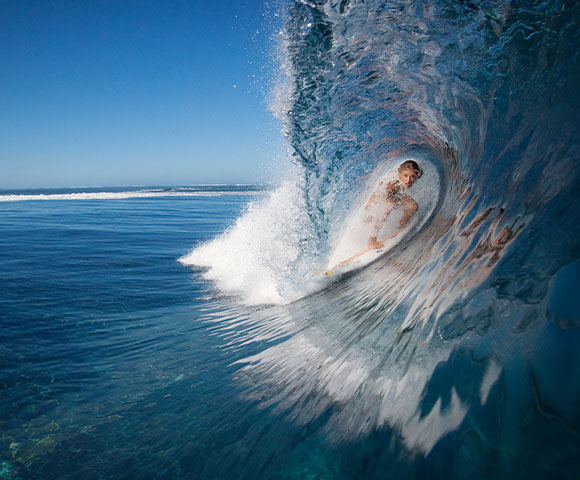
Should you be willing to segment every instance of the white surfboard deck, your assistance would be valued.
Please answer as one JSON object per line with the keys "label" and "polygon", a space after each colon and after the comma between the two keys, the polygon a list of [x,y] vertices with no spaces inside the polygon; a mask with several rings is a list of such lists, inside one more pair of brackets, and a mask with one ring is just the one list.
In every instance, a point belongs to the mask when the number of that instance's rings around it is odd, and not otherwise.
{"label": "white surfboard deck", "polygon": [[405,230],[398,225],[398,220],[401,215],[397,215],[398,212],[392,212],[390,216],[397,217],[396,226],[391,225],[394,221],[388,222],[390,228],[382,228],[379,233],[379,243],[383,243],[382,247],[377,250],[367,245],[370,234],[366,235],[362,232],[369,229],[360,229],[356,224],[345,236],[338,245],[330,259],[326,270],[323,276],[329,276],[350,271],[364,266],[372,262],[384,253],[389,250],[405,236]]}

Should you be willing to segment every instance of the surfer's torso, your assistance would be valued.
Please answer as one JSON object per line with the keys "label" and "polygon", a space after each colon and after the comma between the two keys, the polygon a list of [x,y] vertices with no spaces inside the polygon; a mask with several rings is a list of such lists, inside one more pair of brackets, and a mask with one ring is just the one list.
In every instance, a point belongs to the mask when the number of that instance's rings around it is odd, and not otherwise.
{"label": "surfer's torso", "polygon": [[371,197],[365,208],[368,212],[366,222],[379,221],[388,215],[392,208],[400,204],[404,198],[407,190],[401,182],[397,178],[387,179],[379,183],[379,187]]}

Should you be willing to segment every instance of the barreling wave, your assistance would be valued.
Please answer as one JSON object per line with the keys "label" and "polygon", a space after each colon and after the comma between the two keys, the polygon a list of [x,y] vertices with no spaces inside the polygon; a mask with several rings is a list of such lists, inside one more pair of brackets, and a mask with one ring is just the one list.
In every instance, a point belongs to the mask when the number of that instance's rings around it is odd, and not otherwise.
{"label": "barreling wave", "polygon": [[[571,476],[570,465],[560,461],[559,451],[578,454],[580,425],[573,408],[580,400],[578,385],[563,392],[549,377],[559,374],[558,351],[574,356],[569,377],[578,379],[577,335],[565,332],[579,328],[578,302],[561,292],[578,290],[580,248],[579,175],[580,145],[576,132],[579,116],[578,6],[575,2],[415,1],[295,0],[287,5],[285,31],[280,39],[282,80],[276,91],[273,110],[281,120],[295,166],[292,178],[266,199],[251,206],[248,213],[220,238],[196,249],[181,261],[204,266],[217,287],[250,303],[278,302],[286,305],[255,310],[232,307],[231,313],[209,315],[213,329],[224,334],[228,346],[267,341],[260,352],[241,363],[239,376],[248,382],[248,396],[285,411],[296,421],[306,423],[321,419],[334,439],[354,439],[387,426],[406,448],[426,455],[442,445],[451,432],[479,432],[467,450],[484,462],[493,438],[508,446],[510,457],[489,469],[501,476],[526,471],[537,474],[537,451],[545,450],[543,468],[559,468],[564,477]],[[417,189],[429,189],[435,204],[428,218],[370,266],[332,281],[318,276],[343,230],[346,217],[364,202],[379,173],[410,157],[438,173]],[[543,444],[544,433],[563,439],[550,447]],[[528,427],[535,432],[527,442],[520,441]],[[232,252],[218,269],[220,254]],[[493,408],[501,419],[489,420]],[[546,408],[554,416],[545,421]]]}

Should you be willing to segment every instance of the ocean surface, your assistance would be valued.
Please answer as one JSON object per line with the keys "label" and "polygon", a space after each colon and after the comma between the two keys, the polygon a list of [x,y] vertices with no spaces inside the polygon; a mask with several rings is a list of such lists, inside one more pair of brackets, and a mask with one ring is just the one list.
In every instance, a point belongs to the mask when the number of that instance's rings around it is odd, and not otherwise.
{"label": "ocean surface", "polygon": [[0,478],[173,478],[220,477],[235,435],[248,438],[247,423],[258,416],[246,402],[238,400],[232,363],[239,355],[224,352],[206,320],[216,291],[195,272],[177,262],[192,246],[222,233],[251,201],[264,194],[254,187],[220,187],[166,188],[167,195],[147,195],[159,189],[79,189],[60,191],[0,192],[0,205],[0,460]]}
{"label": "ocean surface", "polygon": [[[281,122],[289,153],[271,187],[227,186],[88,188],[0,192],[0,479],[576,479],[580,477],[580,147],[577,131],[580,119],[580,6],[577,2],[306,0],[280,3],[282,26],[274,39],[278,64],[269,107]],[[346,271],[335,267],[345,238],[379,182],[411,158],[425,172],[408,191],[420,207],[408,226],[370,263]]]}

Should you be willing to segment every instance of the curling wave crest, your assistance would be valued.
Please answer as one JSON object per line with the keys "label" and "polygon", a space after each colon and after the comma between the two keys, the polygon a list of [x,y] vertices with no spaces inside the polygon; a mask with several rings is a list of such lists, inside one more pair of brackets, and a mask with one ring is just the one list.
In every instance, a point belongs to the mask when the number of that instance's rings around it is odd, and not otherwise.
{"label": "curling wave crest", "polygon": [[[549,378],[562,375],[556,359],[562,350],[571,354],[578,345],[578,315],[565,318],[557,312],[573,311],[556,289],[579,290],[571,275],[557,275],[563,269],[577,270],[580,253],[579,173],[580,149],[576,129],[579,116],[578,5],[567,2],[547,2],[524,6],[521,2],[327,1],[289,1],[280,40],[281,74],[272,109],[281,120],[291,153],[292,175],[263,201],[254,202],[232,228],[210,244],[198,247],[181,261],[202,267],[219,291],[234,297],[216,299],[215,312],[207,316],[209,327],[224,337],[224,346],[255,344],[258,352],[240,363],[239,381],[247,382],[247,396],[287,414],[293,421],[313,425],[313,421],[340,442],[379,432],[424,456],[453,444],[457,453],[462,436],[478,431],[469,452],[499,477],[557,467],[564,477],[573,477],[559,453],[578,454],[580,425],[570,406],[580,401],[580,361],[571,362],[565,396]],[[348,218],[362,203],[383,172],[408,157],[433,167],[423,187],[432,202],[428,215],[372,264],[338,277],[320,278]],[[487,463],[497,441],[511,451],[500,464]],[[545,421],[542,411],[548,404],[553,420]],[[272,303],[281,305],[256,308],[247,305]],[[536,432],[524,444],[525,430]],[[563,439],[548,446],[547,437]],[[539,450],[545,463],[538,467]]]}

